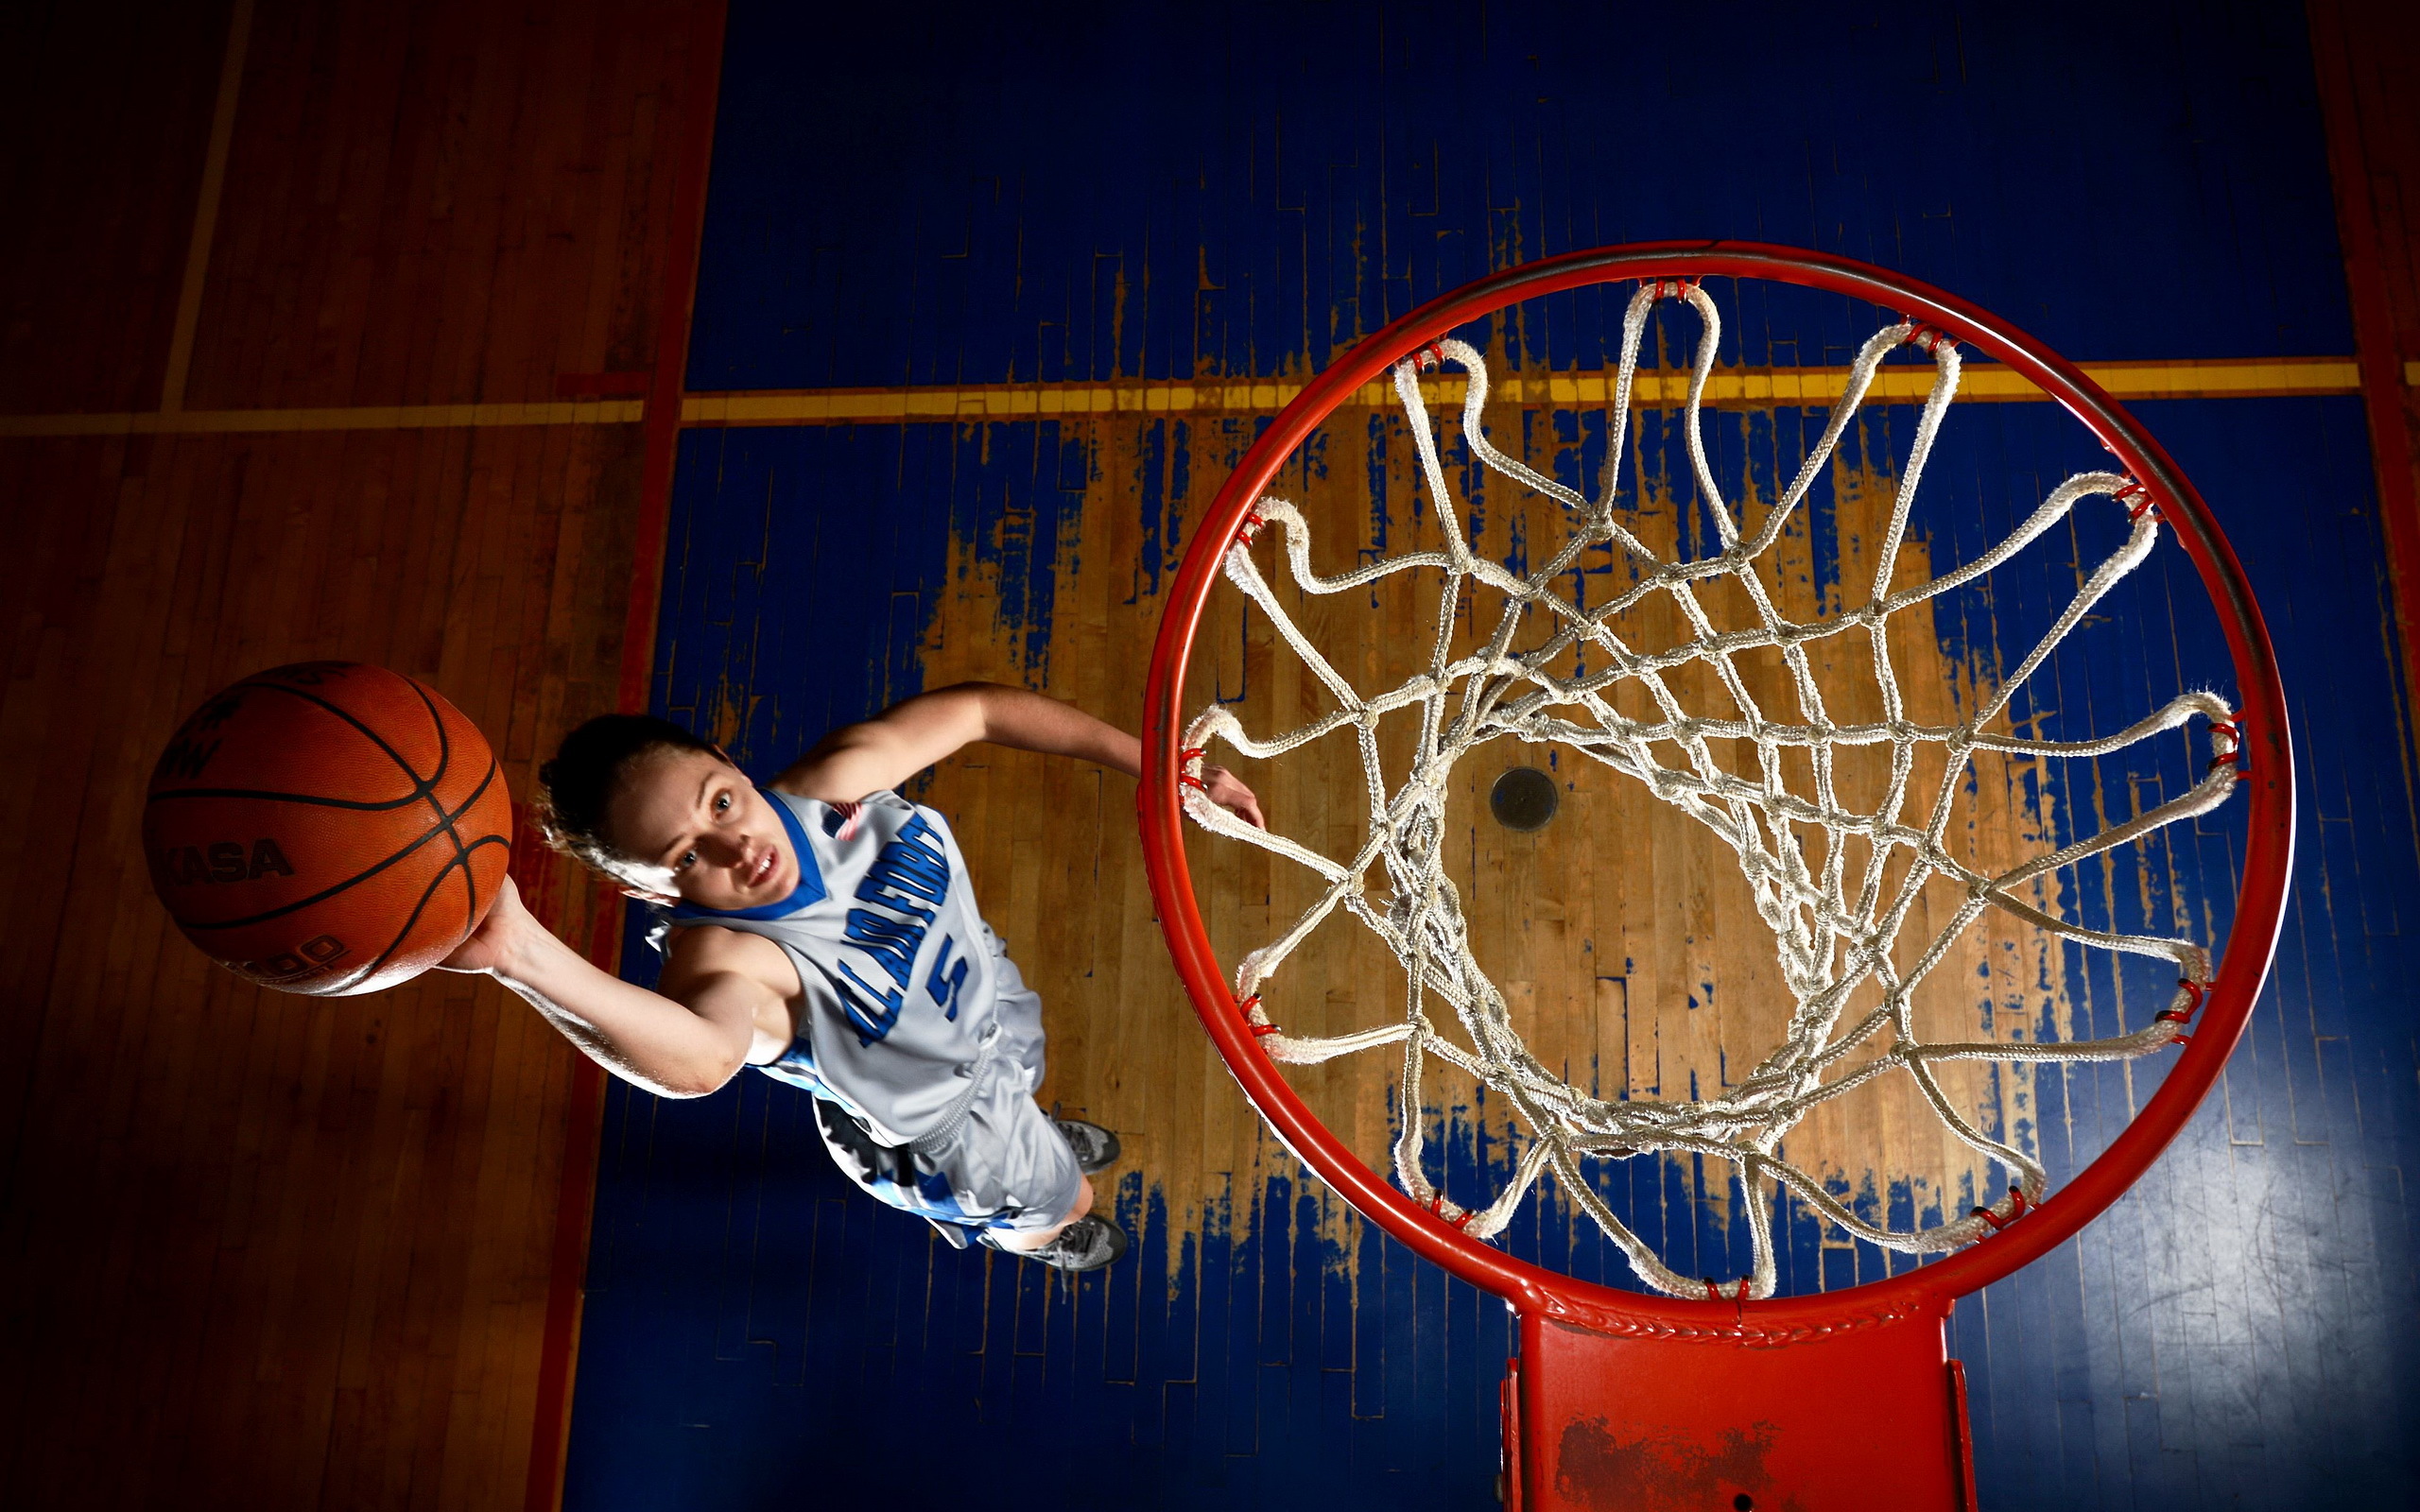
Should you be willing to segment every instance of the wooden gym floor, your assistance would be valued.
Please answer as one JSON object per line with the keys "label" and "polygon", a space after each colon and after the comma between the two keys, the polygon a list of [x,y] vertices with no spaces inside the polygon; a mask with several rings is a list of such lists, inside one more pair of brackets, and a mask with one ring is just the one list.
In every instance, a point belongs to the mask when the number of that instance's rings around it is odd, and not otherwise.
{"label": "wooden gym floor", "polygon": [[[149,902],[136,833],[148,762],[184,713],[211,689],[258,666],[329,656],[382,662],[439,685],[490,734],[518,792],[568,717],[615,702],[633,603],[652,606],[652,572],[637,554],[648,429],[634,421],[658,352],[685,318],[698,209],[679,195],[709,118],[719,15],[648,5],[319,5],[13,7],[0,27],[9,110],[0,479],[13,572],[1,614],[4,902],[23,932],[0,967],[6,1188],[0,1221],[0,1487],[10,1506],[513,1507],[555,1479],[585,1194],[584,1159],[599,1080],[552,1032],[479,981],[434,978],[369,1001],[330,1004],[255,991],[201,960]],[[576,942],[590,940],[595,899],[524,846],[516,868]]]}

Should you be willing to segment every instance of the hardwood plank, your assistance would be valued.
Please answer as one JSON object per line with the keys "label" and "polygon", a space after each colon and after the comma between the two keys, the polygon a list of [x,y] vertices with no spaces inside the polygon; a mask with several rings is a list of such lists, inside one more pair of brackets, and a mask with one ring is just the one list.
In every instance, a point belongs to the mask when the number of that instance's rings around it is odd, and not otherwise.
{"label": "hardwood plank", "polygon": [[[161,917],[138,856],[142,786],[166,732],[209,689],[258,665],[316,655],[376,659],[429,678],[493,734],[517,790],[558,732],[615,687],[629,610],[637,428],[597,427],[0,439],[0,477],[25,589],[1,615],[1,897],[30,933],[0,970],[0,1018],[21,1049],[0,1089],[8,1144],[0,1266],[11,1279],[5,1325],[26,1367],[0,1380],[0,1474],[15,1505],[516,1506],[526,1501],[547,1304],[557,1274],[566,1121],[586,1112],[561,1039],[484,984],[447,978],[358,1003],[265,995],[211,968]],[[552,374],[648,362],[673,179],[660,162],[691,79],[688,17],[636,6],[419,11],[268,3],[259,8],[190,382],[196,405],[346,405],[364,393],[552,394]],[[55,242],[9,245],[5,408],[142,408],[155,398],[176,282],[213,95],[225,11],[172,8],[177,24],[111,35],[58,24],[11,62],[13,116],[60,124],[12,135],[3,182],[59,232]],[[584,939],[595,894],[576,876],[552,888],[575,943]]]}

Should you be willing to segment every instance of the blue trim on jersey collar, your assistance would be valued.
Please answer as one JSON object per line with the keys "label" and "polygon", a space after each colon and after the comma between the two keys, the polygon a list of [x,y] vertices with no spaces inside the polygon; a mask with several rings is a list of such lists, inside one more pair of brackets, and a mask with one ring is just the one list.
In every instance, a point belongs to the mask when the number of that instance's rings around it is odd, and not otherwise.
{"label": "blue trim on jersey collar", "polygon": [[684,902],[675,906],[671,913],[675,919],[703,919],[729,918],[760,920],[786,917],[821,902],[828,895],[812,847],[803,823],[781,796],[759,786],[757,790],[779,815],[789,837],[800,869],[800,879],[792,893],[781,901],[742,910],[717,910]]}

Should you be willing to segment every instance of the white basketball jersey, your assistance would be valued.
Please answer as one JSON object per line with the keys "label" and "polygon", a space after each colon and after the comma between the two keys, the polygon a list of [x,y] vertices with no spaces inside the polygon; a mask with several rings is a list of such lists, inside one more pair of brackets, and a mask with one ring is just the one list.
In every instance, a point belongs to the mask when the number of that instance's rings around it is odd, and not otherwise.
{"label": "white basketball jersey", "polygon": [[933,1130],[958,1103],[992,1043],[999,964],[996,944],[977,911],[962,855],[943,816],[887,791],[852,805],[834,805],[761,789],[782,818],[800,866],[800,884],[787,900],[748,910],[725,912],[681,904],[668,920],[675,928],[711,924],[761,936],[781,944],[798,971],[804,995],[793,1047],[781,1060],[758,1069],[841,1104],[861,1117],[885,1143],[905,1144]]}

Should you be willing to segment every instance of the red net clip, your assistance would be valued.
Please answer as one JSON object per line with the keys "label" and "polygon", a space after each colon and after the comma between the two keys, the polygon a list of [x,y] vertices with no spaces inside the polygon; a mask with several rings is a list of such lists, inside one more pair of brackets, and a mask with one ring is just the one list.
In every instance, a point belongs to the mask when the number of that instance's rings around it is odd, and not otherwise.
{"label": "red net clip", "polygon": [[2031,1206],[2021,1188],[2014,1185],[2010,1188],[2011,1212],[2003,1219],[1986,1207],[1979,1206],[1972,1210],[1972,1215],[1983,1219],[1996,1233],[2026,1214]]}
{"label": "red net clip", "polygon": [[1238,526],[1236,537],[1237,542],[1246,546],[1253,544],[1259,531],[1267,525],[1267,520],[1255,509],[1248,512]]}
{"label": "red net clip", "polygon": [[2114,501],[2128,506],[2128,520],[2136,521],[2154,510],[2155,501],[2146,487],[2137,481],[2130,480],[2111,494]]}
{"label": "red net clip", "polygon": [[[2243,756],[2241,731],[2237,722],[2211,722],[2208,728],[2214,735],[2222,734],[2232,742],[2232,749],[2213,756],[2209,764],[2209,769],[2214,770]],[[2250,775],[2253,769],[2250,760],[2245,759],[2239,770],[2240,775]]]}
{"label": "red net clip", "polygon": [[[1733,1300],[1743,1301],[1748,1298],[1753,1278],[1743,1277],[1738,1280]],[[1723,1300],[1720,1284],[1712,1278],[1701,1278],[1707,1288],[1710,1300]]]}
{"label": "red net clip", "polygon": [[1944,345],[1954,350],[1958,344],[1955,338],[1940,327],[1929,322],[1915,322],[1904,343],[1911,345],[1929,354]]}
{"label": "red net clip", "polygon": [[1701,285],[1701,280],[1654,279],[1643,282],[1643,286],[1651,290],[1655,299],[1685,299]]}
{"label": "red net clip", "polygon": [[1239,1015],[1244,1019],[1247,1029],[1256,1038],[1281,1033],[1279,1027],[1272,1023],[1255,1023],[1251,1022],[1251,1011],[1261,1004],[1261,997],[1257,994],[1253,994],[1237,1005]]}
{"label": "red net clip", "polygon": [[1446,1218],[1443,1211],[1445,1200],[1442,1191],[1432,1191],[1432,1194],[1426,1206],[1428,1211],[1442,1220],[1450,1223],[1459,1230],[1466,1230],[1478,1215],[1475,1211],[1465,1211],[1459,1217]]}
{"label": "red net clip", "polygon": [[1446,359],[1441,341],[1431,340],[1415,349],[1407,359],[1412,363],[1415,372],[1434,369],[1441,369]]}
{"label": "red net clip", "polygon": [[[2190,1000],[2188,1005],[2182,1009],[2164,1010],[2154,1016],[2156,1021],[2177,1023],[2188,1023],[2204,1005],[2210,985],[2187,979],[2180,979],[2179,985],[2187,994]],[[2190,1035],[2179,1034],[2175,1037],[2176,1042],[2187,1042]]]}

